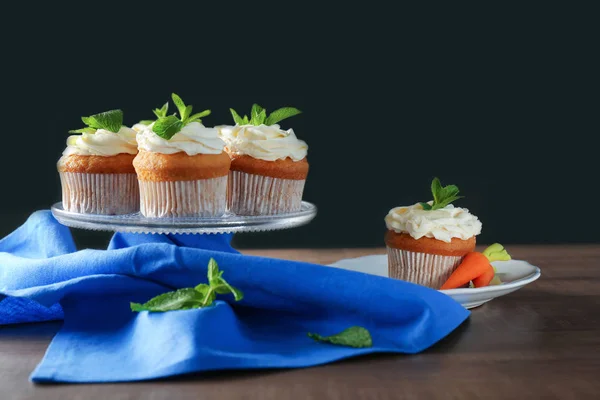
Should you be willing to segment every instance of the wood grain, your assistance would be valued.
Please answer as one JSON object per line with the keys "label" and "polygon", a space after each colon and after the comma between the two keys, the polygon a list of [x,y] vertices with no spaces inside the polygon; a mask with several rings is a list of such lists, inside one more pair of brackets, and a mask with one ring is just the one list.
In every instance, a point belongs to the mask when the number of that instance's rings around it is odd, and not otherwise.
{"label": "wood grain", "polygon": [[[42,357],[48,344],[61,323],[35,324],[0,328],[0,399],[62,399],[153,399],[288,399],[468,399],[475,398],[498,399],[598,399],[600,388],[600,245],[577,246],[508,246],[514,258],[527,260],[542,269],[542,278],[514,293],[495,300],[473,311],[470,320],[437,345],[425,352],[414,356],[396,355],[369,356],[306,369],[199,374],[152,382],[121,384],[71,385],[34,385],[28,381],[28,376]],[[342,258],[371,254],[384,253],[384,249],[322,249],[318,250],[253,250],[244,253],[327,264]]]}

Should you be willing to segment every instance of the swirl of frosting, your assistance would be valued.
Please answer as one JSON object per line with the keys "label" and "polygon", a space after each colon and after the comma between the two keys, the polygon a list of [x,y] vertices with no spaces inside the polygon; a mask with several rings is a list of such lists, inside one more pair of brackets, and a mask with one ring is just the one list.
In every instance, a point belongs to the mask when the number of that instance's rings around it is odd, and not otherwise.
{"label": "swirl of frosting", "polygon": [[172,154],[180,152],[184,152],[191,156],[199,154],[222,154],[225,144],[218,134],[217,129],[206,127],[198,122],[192,122],[185,126],[169,140],[160,137],[152,130],[154,123],[148,126],[137,134],[138,149],[145,151],[166,154]]}
{"label": "swirl of frosting", "polygon": [[434,238],[438,240],[450,243],[453,238],[458,238],[462,240],[466,240],[481,233],[482,224],[477,217],[469,213],[468,209],[456,207],[450,204],[443,208],[435,210],[424,210],[420,203],[410,206],[392,208],[385,218],[387,228],[398,233],[407,233],[416,240],[422,237]]}
{"label": "swirl of frosting", "polygon": [[112,156],[124,153],[131,154],[137,154],[136,132],[130,128],[122,126],[118,132],[116,133],[103,129],[99,129],[94,133],[83,133],[80,135],[72,135],[67,138],[67,148],[63,151],[63,155],[67,156],[72,155],[79,155],[88,156],[92,155],[99,156]]}
{"label": "swirl of frosting", "polygon": [[242,155],[248,155],[254,158],[270,161],[275,161],[281,159],[290,158],[294,161],[300,161],[306,157],[308,148],[307,144],[303,141],[298,139],[292,129],[286,131],[281,129],[278,123],[270,126],[262,124],[258,126],[250,125],[241,125],[236,124],[235,126],[223,126],[217,127],[221,136],[225,142],[230,153]]}
{"label": "swirl of frosting", "polygon": [[143,123],[137,123],[132,126],[132,129],[138,133],[142,131],[147,128],[148,125],[147,125]]}

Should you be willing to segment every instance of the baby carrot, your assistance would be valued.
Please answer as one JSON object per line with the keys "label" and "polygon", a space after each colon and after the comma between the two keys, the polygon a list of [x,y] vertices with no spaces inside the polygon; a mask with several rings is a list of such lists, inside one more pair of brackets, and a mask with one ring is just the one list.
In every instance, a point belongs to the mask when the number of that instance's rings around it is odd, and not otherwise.
{"label": "baby carrot", "polygon": [[492,268],[489,261],[486,256],[478,252],[471,252],[464,257],[461,263],[444,284],[442,285],[441,290],[458,288],[468,283],[488,271],[488,268]]}
{"label": "baby carrot", "polygon": [[476,288],[488,286],[494,277],[495,276],[495,272],[493,267],[488,262],[488,267],[486,271],[481,275],[473,279],[473,284]]}

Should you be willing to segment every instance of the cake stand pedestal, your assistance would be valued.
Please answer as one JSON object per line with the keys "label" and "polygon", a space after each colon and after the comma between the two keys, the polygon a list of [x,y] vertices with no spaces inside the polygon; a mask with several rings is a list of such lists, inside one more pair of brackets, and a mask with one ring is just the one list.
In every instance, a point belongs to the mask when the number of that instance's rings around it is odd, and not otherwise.
{"label": "cake stand pedestal", "polygon": [[84,214],[65,211],[61,202],[54,204],[51,209],[53,215],[60,223],[69,227],[92,230],[153,234],[211,234],[268,231],[294,228],[308,223],[316,216],[317,208],[313,204],[303,201],[300,211],[283,214],[264,216],[240,216],[229,213],[217,218],[193,217],[147,218],[139,213],[115,216],[91,214]]}

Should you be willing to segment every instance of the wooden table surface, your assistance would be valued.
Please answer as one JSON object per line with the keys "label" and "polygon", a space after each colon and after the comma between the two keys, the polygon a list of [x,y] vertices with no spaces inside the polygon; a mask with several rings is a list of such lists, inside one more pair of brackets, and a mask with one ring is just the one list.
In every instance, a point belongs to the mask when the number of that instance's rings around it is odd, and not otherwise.
{"label": "wooden table surface", "polygon": [[[42,357],[53,335],[61,323],[32,324],[0,328],[0,400],[52,399],[153,399],[288,399],[467,399],[471,398],[500,399],[600,399],[600,245],[578,246],[559,246],[508,246],[514,258],[527,260],[542,269],[542,278],[514,293],[494,300],[473,311],[469,320],[445,339],[430,349],[418,355],[379,355],[362,357],[307,369],[199,374],[155,382],[82,385],[34,385],[28,381],[28,377]],[[329,264],[339,259],[383,252],[383,249],[341,249],[337,250],[254,250],[246,253]]]}

